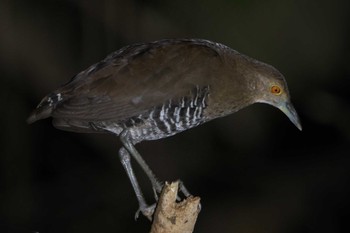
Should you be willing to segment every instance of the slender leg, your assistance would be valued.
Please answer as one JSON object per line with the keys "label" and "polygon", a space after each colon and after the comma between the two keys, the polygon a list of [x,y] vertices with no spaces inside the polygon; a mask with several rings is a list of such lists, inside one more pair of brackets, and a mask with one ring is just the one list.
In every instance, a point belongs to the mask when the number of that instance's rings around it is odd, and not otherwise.
{"label": "slender leg", "polygon": [[[159,181],[136,149],[130,139],[129,132],[128,130],[124,130],[120,135],[120,139],[128,153],[128,157],[130,155],[129,154],[136,160],[148,177],[151,182],[156,200],[158,200],[158,196],[157,194],[161,192],[163,185],[163,183]],[[133,173],[130,164],[130,175],[127,169],[127,171],[137,196],[140,194],[142,198],[140,200],[138,196],[138,198],[140,205],[140,209],[143,214],[142,207],[141,203],[145,203],[145,201],[135,177]],[[183,193],[185,197],[187,197],[191,195],[180,179],[179,184],[179,190]],[[181,200],[181,199],[178,195],[177,200]]]}
{"label": "slender leg", "polygon": [[129,137],[129,133],[126,129],[120,135],[120,139],[126,149],[131,155],[138,163],[144,171],[148,177],[151,182],[153,188],[155,192],[156,200],[157,198],[157,193],[160,193],[162,189],[163,185],[156,177],[152,171],[141,156],[137,150],[136,150]]}
{"label": "slender leg", "polygon": [[120,160],[123,166],[127,173],[132,185],[139,203],[139,208],[135,215],[135,219],[137,219],[139,215],[140,210],[144,216],[145,215],[151,221],[154,210],[155,206],[156,205],[148,206],[145,200],[137,180],[132,168],[130,160],[130,155],[127,150],[123,147],[119,150],[119,154]]}

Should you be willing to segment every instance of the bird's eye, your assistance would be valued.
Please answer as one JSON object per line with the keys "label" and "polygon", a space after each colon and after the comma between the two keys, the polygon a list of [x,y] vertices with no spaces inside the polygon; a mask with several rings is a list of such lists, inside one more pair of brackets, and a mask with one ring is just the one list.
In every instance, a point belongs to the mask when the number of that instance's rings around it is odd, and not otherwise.
{"label": "bird's eye", "polygon": [[271,88],[271,93],[275,94],[276,95],[280,95],[282,93],[282,89],[278,86],[277,85],[273,85]]}

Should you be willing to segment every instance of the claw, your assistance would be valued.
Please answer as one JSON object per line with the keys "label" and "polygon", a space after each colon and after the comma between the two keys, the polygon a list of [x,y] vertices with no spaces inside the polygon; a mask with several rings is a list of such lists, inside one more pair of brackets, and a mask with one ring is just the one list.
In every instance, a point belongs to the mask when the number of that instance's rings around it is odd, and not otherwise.
{"label": "claw", "polygon": [[186,198],[192,195],[190,193],[188,190],[185,186],[183,182],[180,180],[178,180],[179,184],[179,189],[183,194]]}
{"label": "claw", "polygon": [[138,209],[135,214],[134,219],[135,217],[135,221],[137,221],[138,217],[139,217],[140,209]]}
{"label": "claw", "polygon": [[154,204],[149,206],[143,207],[138,207],[140,208],[136,211],[135,216],[135,222],[138,219],[140,212],[148,219],[151,221],[152,221],[152,217],[154,213],[156,205],[156,203]]}
{"label": "claw", "polygon": [[154,195],[155,200],[158,201],[158,194],[160,194],[160,192],[158,192],[158,190],[154,187],[152,187]]}
{"label": "claw", "polygon": [[158,199],[158,194],[160,194],[164,186],[164,182],[157,181],[152,187],[154,194],[155,200],[158,201],[159,197]]}
{"label": "claw", "polygon": [[[156,205],[158,203],[156,203],[152,205],[148,205],[144,202],[140,202],[140,205],[138,210],[136,211],[135,216],[135,220],[137,220],[139,216],[140,212],[147,218],[151,221],[152,221],[152,217],[155,211]],[[162,182],[156,181],[152,186],[154,187],[152,187],[154,194],[155,199],[157,202],[159,198],[158,196],[161,192],[164,186],[164,183]],[[192,195],[190,193],[186,188],[181,180],[178,180],[179,184],[179,190],[186,198]],[[176,200],[180,202],[183,198],[181,198],[178,194]],[[199,209],[200,211],[201,207],[199,204]]]}
{"label": "claw", "polygon": [[[158,201],[158,194],[160,194],[164,186],[164,182],[161,182],[157,181],[152,187],[154,194],[155,200]],[[180,180],[178,180],[179,184],[179,190],[186,198],[192,195],[190,193],[188,190],[184,185],[184,183]],[[180,201],[183,199],[179,196],[178,195],[176,201]]]}

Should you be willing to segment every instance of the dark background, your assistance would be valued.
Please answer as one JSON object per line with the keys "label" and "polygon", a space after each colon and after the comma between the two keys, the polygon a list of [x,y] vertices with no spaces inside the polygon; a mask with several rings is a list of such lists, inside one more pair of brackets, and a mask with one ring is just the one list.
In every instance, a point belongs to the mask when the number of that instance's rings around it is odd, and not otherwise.
{"label": "dark background", "polygon": [[[111,135],[90,135],[65,132],[53,128],[49,119],[30,125],[26,124],[25,119],[43,96],[69,80],[73,75],[102,59],[109,53],[131,43],[168,38],[204,38],[223,43],[241,52],[275,66],[284,74],[288,82],[294,104],[302,120],[303,131],[299,132],[281,112],[267,105],[257,104],[228,117],[216,120],[194,129],[163,140],[140,143],[137,148],[161,180],[174,180],[181,178],[192,193],[202,198],[202,206],[195,232],[208,233],[215,232],[260,233],[349,232],[350,150],[350,104],[349,31],[350,16],[349,0],[291,1],[270,0],[264,1],[253,0],[169,1],[153,0],[143,1],[117,0],[82,1],[74,0],[48,0],[36,1],[0,0],[0,102],[1,106],[0,177],[0,232],[62,232],[66,233],[113,232],[148,232],[151,224],[142,216],[135,223],[134,214],[138,207],[133,191],[118,159],[119,140]],[[153,200],[149,182],[143,177],[141,183],[149,201]],[[143,173],[137,168],[137,173],[142,177]]]}

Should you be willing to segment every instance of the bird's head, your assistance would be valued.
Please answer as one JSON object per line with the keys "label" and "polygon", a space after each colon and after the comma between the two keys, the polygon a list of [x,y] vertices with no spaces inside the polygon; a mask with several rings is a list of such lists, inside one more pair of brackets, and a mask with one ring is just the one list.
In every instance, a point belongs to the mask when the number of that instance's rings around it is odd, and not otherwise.
{"label": "bird's head", "polygon": [[287,84],[282,74],[277,70],[274,67],[264,64],[258,67],[258,72],[255,73],[257,82],[256,83],[256,90],[258,94],[256,96],[255,102],[260,103],[266,103],[271,105],[281,110],[299,130],[303,130],[297,113],[291,102]]}

